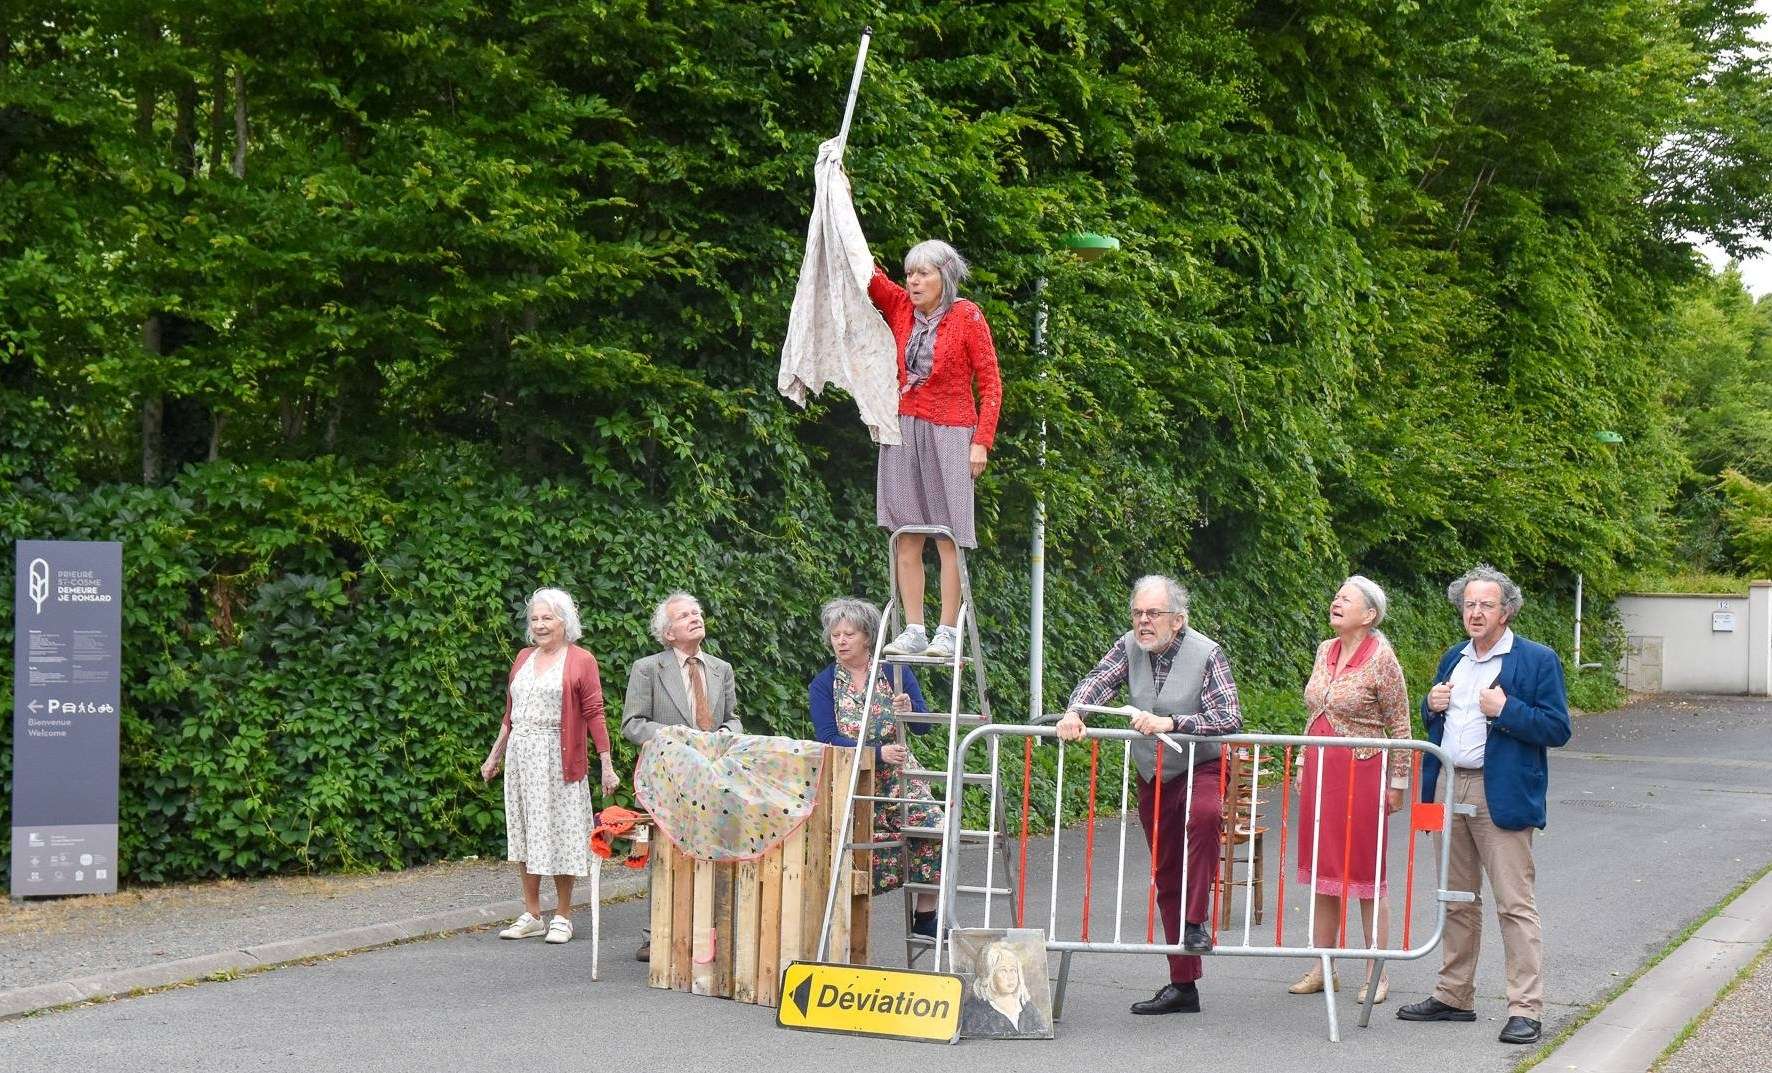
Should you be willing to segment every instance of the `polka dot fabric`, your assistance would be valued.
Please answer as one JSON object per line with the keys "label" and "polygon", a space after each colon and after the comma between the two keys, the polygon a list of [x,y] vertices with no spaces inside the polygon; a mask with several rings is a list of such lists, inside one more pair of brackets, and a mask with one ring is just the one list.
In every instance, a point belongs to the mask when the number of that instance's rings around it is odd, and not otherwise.
{"label": "polka dot fabric", "polygon": [[773,849],[805,822],[816,805],[824,746],[818,742],[697,730],[684,726],[665,726],[646,743],[635,769],[635,797],[679,850],[696,859],[718,862],[755,859]]}

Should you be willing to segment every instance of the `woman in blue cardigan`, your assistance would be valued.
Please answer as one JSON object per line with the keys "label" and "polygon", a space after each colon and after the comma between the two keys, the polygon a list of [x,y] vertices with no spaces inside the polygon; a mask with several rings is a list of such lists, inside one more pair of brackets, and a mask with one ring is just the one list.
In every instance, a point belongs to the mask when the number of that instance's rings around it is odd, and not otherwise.
{"label": "woman in blue cardigan", "polygon": [[[863,600],[840,598],[825,603],[821,616],[824,633],[836,659],[809,683],[809,708],[817,740],[828,744],[853,747],[862,729],[872,651],[882,618],[877,608]],[[877,841],[899,840],[902,827],[940,829],[944,814],[925,782],[904,778],[899,771],[913,759],[905,739],[906,724],[898,718],[903,713],[928,711],[918,683],[910,668],[903,668],[903,692],[896,692],[884,672],[875,681],[867,718],[865,745],[875,747],[876,796],[904,798],[909,806],[885,805],[877,806],[873,819]],[[879,893],[899,888],[906,882],[935,885],[939,882],[941,850],[938,839],[906,837],[904,850],[872,852],[873,891]],[[936,924],[936,893],[932,890],[917,891],[912,933],[933,938]],[[908,726],[911,733],[925,733],[930,726],[921,723]]]}

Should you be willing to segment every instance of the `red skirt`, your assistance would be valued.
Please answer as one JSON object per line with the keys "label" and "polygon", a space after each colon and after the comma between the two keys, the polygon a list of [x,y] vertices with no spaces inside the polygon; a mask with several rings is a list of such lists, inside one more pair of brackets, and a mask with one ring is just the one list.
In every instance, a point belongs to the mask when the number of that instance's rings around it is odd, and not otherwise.
{"label": "red skirt", "polygon": [[[1305,747],[1304,771],[1301,784],[1298,835],[1297,882],[1309,885],[1313,875],[1313,841],[1318,859],[1314,889],[1317,893],[1366,899],[1385,896],[1389,880],[1377,876],[1380,815],[1387,822],[1384,755],[1379,753],[1362,760],[1353,760],[1353,749]],[[1317,714],[1306,732],[1315,737],[1338,736],[1326,716]],[[1313,837],[1319,773],[1322,781],[1321,796],[1323,822],[1320,834]],[[1348,795],[1350,772],[1353,789],[1351,812]]]}

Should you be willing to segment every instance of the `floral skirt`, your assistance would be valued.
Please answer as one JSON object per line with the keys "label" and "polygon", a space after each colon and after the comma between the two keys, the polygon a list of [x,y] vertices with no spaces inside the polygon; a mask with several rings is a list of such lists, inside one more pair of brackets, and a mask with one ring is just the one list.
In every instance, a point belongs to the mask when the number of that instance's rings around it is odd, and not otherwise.
{"label": "floral skirt", "polygon": [[[932,800],[928,786],[900,778],[897,773],[889,771],[880,778],[876,792],[880,796],[910,798],[910,803],[904,806],[878,802],[874,804],[875,841],[897,840],[901,826],[922,827],[940,827],[944,821],[944,808]],[[881,893],[900,888],[906,882],[933,884],[940,881],[941,841],[930,838],[907,839],[903,850],[885,850],[872,852],[873,893]]]}

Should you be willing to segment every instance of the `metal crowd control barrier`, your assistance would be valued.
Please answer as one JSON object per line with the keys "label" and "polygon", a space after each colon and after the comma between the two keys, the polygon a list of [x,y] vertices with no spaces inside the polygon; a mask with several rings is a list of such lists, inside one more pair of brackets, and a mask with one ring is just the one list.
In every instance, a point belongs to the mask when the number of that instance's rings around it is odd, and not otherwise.
{"label": "metal crowd control barrier", "polygon": [[[1474,901],[1475,892],[1446,890],[1436,882],[1433,930],[1425,941],[1411,946],[1416,831],[1439,831],[1438,880],[1447,874],[1452,813],[1474,813],[1471,805],[1424,805],[1419,802],[1420,757],[1435,755],[1449,771],[1451,757],[1441,748],[1424,740],[1252,734],[1204,736],[1165,734],[1155,736],[1167,747],[1157,750],[1156,775],[1159,814],[1164,756],[1187,765],[1185,777],[1177,775],[1169,786],[1187,794],[1181,868],[1182,902],[1187,903],[1187,830],[1191,817],[1196,748],[1207,744],[1226,746],[1225,757],[1239,745],[1252,751],[1248,855],[1242,893],[1241,941],[1227,946],[1217,943],[1222,896],[1233,908],[1236,891],[1223,888],[1221,869],[1216,868],[1210,907],[1214,945],[1207,957],[1239,956],[1317,958],[1322,966],[1330,1041],[1340,1042],[1332,962],[1336,957],[1376,961],[1358,1024],[1367,1027],[1386,961],[1418,960],[1433,951],[1443,938],[1447,903]],[[1321,865],[1323,758],[1329,751],[1349,751],[1348,788],[1342,816],[1344,848],[1350,844],[1354,791],[1351,749],[1379,749],[1380,762],[1378,828],[1372,875],[1375,899],[1383,882],[1388,830],[1394,824],[1385,802],[1390,755],[1399,749],[1414,752],[1404,814],[1409,838],[1401,947],[1379,944],[1379,911],[1375,902],[1371,931],[1352,946],[1346,941],[1350,897],[1344,895],[1336,947],[1284,945],[1284,886],[1287,822],[1294,750],[1302,761],[1306,750],[1316,750],[1310,892],[1314,894]],[[1045,948],[1062,956],[1054,997],[1054,1018],[1061,1015],[1072,955],[1080,953],[1190,955],[1179,940],[1172,945],[1155,941],[1158,921],[1155,880],[1161,860],[1161,843],[1152,847],[1150,875],[1137,877],[1148,884],[1144,942],[1127,942],[1123,937],[1129,790],[1133,765],[1130,745],[1146,735],[1127,729],[1087,727],[1084,740],[1090,749],[1090,783],[1081,893],[1082,919],[1074,938],[1059,938],[1059,899],[1066,742],[1060,740],[1052,833],[1052,869]],[[1115,885],[1114,935],[1110,941],[1090,938],[1090,912],[1094,886],[1095,824],[1101,742],[1122,742],[1119,806],[1121,812]],[[1275,867],[1279,877],[1274,946],[1251,943],[1258,867],[1255,857],[1262,751],[1283,757],[1280,847]],[[1034,739],[1057,738],[1055,726],[988,724],[970,731],[950,758],[954,771],[967,771],[965,762],[973,744],[986,738],[1019,737],[1024,740],[1017,888],[1013,893],[1015,926],[1023,926],[1026,914],[1028,836]],[[962,809],[951,806],[945,819],[951,830],[942,859],[943,903],[951,904],[951,891],[959,887],[958,832]],[[1135,709],[1082,706],[1083,711],[1119,716],[1135,715]],[[1317,900],[1312,896],[1306,930],[1314,936]],[[992,899],[986,894],[983,927],[991,927]],[[1350,871],[1345,848],[1342,875]],[[949,947],[948,971],[954,971]]]}

